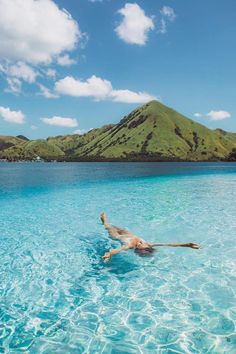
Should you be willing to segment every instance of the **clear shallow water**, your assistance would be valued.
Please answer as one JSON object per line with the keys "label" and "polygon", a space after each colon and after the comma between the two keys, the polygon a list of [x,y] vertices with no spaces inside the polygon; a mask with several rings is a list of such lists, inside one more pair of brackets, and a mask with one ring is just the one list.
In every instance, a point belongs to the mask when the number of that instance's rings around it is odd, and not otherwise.
{"label": "clear shallow water", "polygon": [[[236,304],[235,300],[236,282],[235,250],[236,246],[236,164],[170,164],[166,163],[126,164],[99,163],[49,164],[15,164],[0,163],[0,170],[0,352],[7,353],[175,353],[236,353]],[[151,258],[140,258],[131,251],[117,255],[107,264],[102,263],[101,256],[110,248],[120,245],[109,239],[99,220],[100,211],[106,211],[108,219],[116,225],[128,228],[145,239],[155,242],[199,242],[203,246],[202,250],[162,248]]]}

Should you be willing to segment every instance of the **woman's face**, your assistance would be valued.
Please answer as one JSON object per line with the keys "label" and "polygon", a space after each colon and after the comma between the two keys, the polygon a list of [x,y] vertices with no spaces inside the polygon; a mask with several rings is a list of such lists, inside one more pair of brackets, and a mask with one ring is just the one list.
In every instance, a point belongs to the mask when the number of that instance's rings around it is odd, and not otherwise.
{"label": "woman's face", "polygon": [[152,248],[150,244],[148,242],[142,241],[138,241],[140,242],[137,242],[135,249],[135,253],[136,253],[141,256],[149,256],[154,252],[154,248]]}

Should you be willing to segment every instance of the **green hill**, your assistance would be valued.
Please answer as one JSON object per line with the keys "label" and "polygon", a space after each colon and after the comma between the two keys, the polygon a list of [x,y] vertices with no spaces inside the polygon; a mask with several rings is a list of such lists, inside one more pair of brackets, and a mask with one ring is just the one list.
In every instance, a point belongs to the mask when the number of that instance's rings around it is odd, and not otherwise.
{"label": "green hill", "polygon": [[33,141],[25,141],[17,144],[6,149],[0,151],[0,158],[11,160],[35,160],[38,156],[43,159],[56,159],[64,156],[64,152],[59,148],[55,145],[51,143],[44,140],[37,140]]}
{"label": "green hill", "polygon": [[6,141],[4,143],[4,136],[0,138],[0,145],[3,138],[0,148],[0,158],[7,158],[8,160],[29,159],[33,159],[39,156],[44,159],[73,160],[71,161],[90,160],[120,160],[151,161],[177,161],[181,160],[194,161],[223,160],[232,159],[236,150],[236,134],[226,132],[220,129],[212,130],[186,117],[156,101],[152,101],[136,109],[128,115],[123,118],[118,124],[107,125],[97,129],[94,129],[83,135],[71,135],[51,137],[46,140],[27,141],[17,138],[5,137]]}
{"label": "green hill", "polygon": [[18,137],[4,136],[0,136],[0,152],[1,152],[6,149],[19,144],[24,143],[24,140]]}

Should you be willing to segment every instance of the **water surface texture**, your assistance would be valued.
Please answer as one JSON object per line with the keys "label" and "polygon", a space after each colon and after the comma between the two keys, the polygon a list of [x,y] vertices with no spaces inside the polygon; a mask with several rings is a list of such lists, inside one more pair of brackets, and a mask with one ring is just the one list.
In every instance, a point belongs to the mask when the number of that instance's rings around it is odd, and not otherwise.
{"label": "water surface texture", "polygon": [[[210,163],[54,163],[0,163],[0,170],[0,353],[42,353],[46,354],[89,353],[236,353],[236,304],[235,300],[236,282],[235,252],[236,240],[236,164]],[[161,248],[151,257],[140,257],[130,251],[117,255],[107,264],[103,263],[101,256],[112,247],[118,247],[119,243],[110,240],[99,219],[100,211],[105,211],[109,221],[116,225],[125,227],[151,242],[198,242],[204,247],[200,250],[168,248]]]}

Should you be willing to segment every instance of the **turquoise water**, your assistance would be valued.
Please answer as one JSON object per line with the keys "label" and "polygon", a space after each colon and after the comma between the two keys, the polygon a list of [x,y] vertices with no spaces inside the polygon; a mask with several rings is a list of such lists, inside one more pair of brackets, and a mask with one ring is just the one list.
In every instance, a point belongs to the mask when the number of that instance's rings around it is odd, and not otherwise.
{"label": "turquoise water", "polygon": [[[0,170],[0,336],[0,353],[11,353],[138,353],[236,353],[236,304],[235,300],[236,282],[235,250],[236,244],[236,164],[126,163],[63,163],[59,164],[29,163],[0,163]],[[109,239],[99,219],[100,211],[105,211],[109,221],[119,226],[126,227],[147,240],[155,242],[198,242],[204,247],[200,250],[167,248],[161,248],[151,257],[139,257],[131,251],[117,255],[107,264],[103,263],[101,257],[108,249],[120,245]]]}

